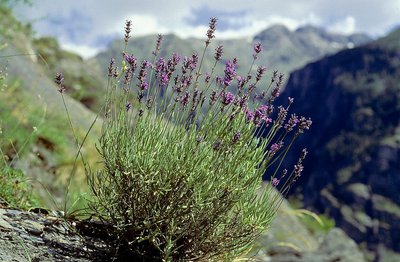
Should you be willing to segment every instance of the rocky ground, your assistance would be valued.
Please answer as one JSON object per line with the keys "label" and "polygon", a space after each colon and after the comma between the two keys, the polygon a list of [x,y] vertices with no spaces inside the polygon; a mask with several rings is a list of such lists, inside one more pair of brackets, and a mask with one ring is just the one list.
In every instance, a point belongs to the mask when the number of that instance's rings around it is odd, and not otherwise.
{"label": "rocky ground", "polygon": [[[33,210],[29,212],[8,208],[3,205],[0,209],[0,261],[110,261],[113,255],[104,240],[104,232],[98,223],[91,221],[83,221],[65,220],[40,209]],[[257,250],[251,259],[255,261],[288,262],[332,262],[336,261],[347,262],[364,262],[364,258],[354,241],[349,238],[343,231],[337,228],[333,228],[326,234],[312,235],[293,213],[286,203],[284,203],[271,228],[258,242]]]}
{"label": "rocky ground", "polygon": [[86,222],[65,221],[64,219],[50,215],[5,208],[0,208],[0,261],[75,261],[79,262],[94,261],[107,261],[108,253],[107,245],[100,239],[91,235],[87,230],[85,235]]}
{"label": "rocky ground", "polygon": [[299,214],[294,209],[290,208],[287,202],[284,202],[281,207],[273,223],[267,233],[260,238],[258,242],[259,250],[258,254],[254,257],[256,261],[283,262],[362,262],[366,261],[363,254],[355,242],[344,233],[341,229],[333,227],[327,233],[323,232],[311,232],[309,228],[302,223]]}

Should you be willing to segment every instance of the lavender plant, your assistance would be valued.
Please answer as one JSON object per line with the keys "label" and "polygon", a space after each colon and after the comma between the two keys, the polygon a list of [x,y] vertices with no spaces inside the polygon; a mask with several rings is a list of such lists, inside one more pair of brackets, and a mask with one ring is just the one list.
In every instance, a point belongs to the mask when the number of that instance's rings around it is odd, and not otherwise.
{"label": "lavender plant", "polygon": [[[278,72],[273,72],[270,84],[261,93],[258,84],[266,72],[265,67],[259,66],[254,77],[250,67],[248,75],[240,76],[236,73],[239,59],[226,60],[223,75],[216,75],[223,56],[223,46],[215,48],[215,62],[212,68],[202,69],[203,59],[215,34],[217,19],[212,17],[206,35],[205,48],[200,57],[196,53],[183,57],[173,53],[170,58],[159,57],[162,35],[157,38],[153,61],[137,61],[134,55],[128,54],[126,48],[131,32],[131,22],[127,20],[125,30],[125,49],[120,66],[112,58],[108,70],[109,85],[104,110],[104,120],[98,148],[103,160],[103,169],[95,172],[87,172],[88,182],[94,196],[90,206],[98,217],[113,226],[112,234],[117,237],[121,257],[146,261],[178,261],[229,260],[243,255],[251,249],[254,241],[270,224],[284,196],[303,170],[302,161],[308,151],[303,151],[293,171],[281,170],[282,161],[296,138],[311,126],[311,120],[292,114],[287,120],[288,110],[294,99],[289,98],[287,105],[275,109],[273,102],[278,97],[283,78]],[[259,42],[254,47],[253,66],[263,48]],[[262,188],[262,177],[266,170],[271,179],[268,185]],[[267,130],[265,138],[260,136],[261,130]],[[275,191],[274,187],[279,188],[280,194]]]}

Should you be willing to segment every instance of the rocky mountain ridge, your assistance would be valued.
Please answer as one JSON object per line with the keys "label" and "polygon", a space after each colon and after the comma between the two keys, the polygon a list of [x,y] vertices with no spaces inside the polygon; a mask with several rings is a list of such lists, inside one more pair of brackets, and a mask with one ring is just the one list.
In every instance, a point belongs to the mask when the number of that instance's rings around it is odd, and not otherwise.
{"label": "rocky mountain ridge", "polygon": [[[303,202],[307,207],[322,213],[327,213],[334,218],[338,226],[364,247],[375,252],[375,260],[379,261],[379,250],[382,244],[389,248],[399,252],[400,212],[400,198],[398,194],[400,186],[400,118],[400,79],[400,28],[385,37],[366,45],[343,51],[310,64],[292,73],[280,102],[289,96],[295,98],[297,102],[293,106],[293,111],[302,115],[310,116],[314,122],[309,134],[300,139],[298,144],[309,147],[310,154],[305,163],[306,170],[305,175],[298,184],[297,192],[303,196]],[[290,154],[287,162],[294,161],[296,156]]]}
{"label": "rocky mountain ridge", "polygon": [[[271,72],[276,69],[285,74],[288,74],[295,69],[299,68],[309,62],[317,60],[325,55],[334,53],[342,49],[351,48],[368,42],[372,39],[364,34],[345,35],[330,33],[323,28],[311,26],[305,26],[293,31],[291,31],[283,25],[274,25],[259,33],[251,40],[243,38],[241,39],[219,40],[217,30],[215,39],[211,42],[209,53],[205,55],[204,68],[210,68],[214,61],[214,54],[212,50],[218,45],[224,45],[224,51],[223,60],[235,57],[239,59],[238,73],[242,75],[246,75],[252,62],[253,43],[260,42],[264,45],[264,50],[257,60],[254,70],[260,65],[266,66]],[[204,47],[204,39],[199,39],[193,38],[183,39],[172,34],[164,35],[164,40],[161,46],[160,56],[166,57],[170,56],[175,52],[179,54],[188,56],[195,52],[200,53]],[[127,48],[128,53],[132,53],[140,60],[145,59],[152,61],[153,57],[151,54],[155,46],[156,35],[139,37],[135,37],[134,30]],[[108,65],[110,57],[119,57],[124,48],[124,44],[122,40],[116,40],[111,42],[107,49],[90,60],[92,66],[97,68],[104,73]]]}

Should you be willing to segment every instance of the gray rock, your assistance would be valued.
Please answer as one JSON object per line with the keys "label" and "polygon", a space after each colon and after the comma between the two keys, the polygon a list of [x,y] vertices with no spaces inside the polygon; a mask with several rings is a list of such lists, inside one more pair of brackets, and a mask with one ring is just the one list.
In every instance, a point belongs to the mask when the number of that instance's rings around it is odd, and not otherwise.
{"label": "gray rock", "polygon": [[68,221],[61,218],[4,208],[0,208],[0,261],[75,261],[79,262],[96,261],[108,261],[111,257],[108,246],[98,237],[86,235],[81,230],[91,222],[80,222]]}
{"label": "gray rock", "polygon": [[366,261],[363,255],[354,241],[347,236],[341,229],[333,228],[323,239],[318,248],[314,250],[297,250],[288,246],[277,246],[270,249],[266,255],[264,252],[264,256],[259,256],[255,259],[258,261],[281,262],[356,262],[364,262]]}

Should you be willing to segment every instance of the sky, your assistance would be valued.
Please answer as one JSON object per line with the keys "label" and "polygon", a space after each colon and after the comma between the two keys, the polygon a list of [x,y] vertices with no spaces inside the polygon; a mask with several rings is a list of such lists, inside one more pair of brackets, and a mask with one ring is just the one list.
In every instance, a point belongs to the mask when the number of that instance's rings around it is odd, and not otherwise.
{"label": "sky", "polygon": [[159,33],[163,34],[174,33],[183,38],[192,37],[205,37],[210,17],[214,16],[218,18],[218,23],[216,35],[219,39],[247,37],[251,37],[274,24],[282,24],[293,30],[304,25],[313,25],[323,27],[332,32],[348,34],[359,32],[366,33],[373,37],[382,36],[400,25],[400,0],[246,0],[185,0],[161,0],[155,1],[147,0],[63,0],[32,0],[32,6],[16,5],[14,11],[19,19],[31,23],[38,36],[51,35],[56,37],[63,48],[74,51],[87,58],[105,48],[112,39],[123,37],[123,29],[126,19],[133,20],[132,37]]}

